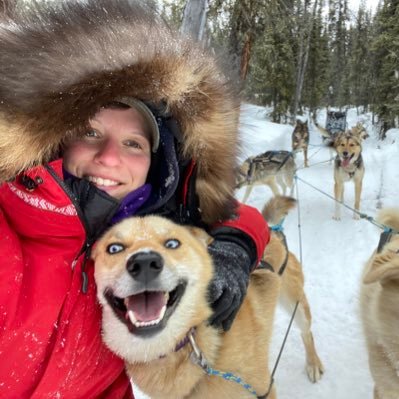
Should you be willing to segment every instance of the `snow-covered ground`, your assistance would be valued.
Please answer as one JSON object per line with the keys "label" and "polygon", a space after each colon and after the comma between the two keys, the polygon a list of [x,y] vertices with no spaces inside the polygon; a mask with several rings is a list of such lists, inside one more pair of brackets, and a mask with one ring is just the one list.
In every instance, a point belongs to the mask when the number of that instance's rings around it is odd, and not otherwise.
{"label": "snow-covered ground", "polygon": [[[335,203],[329,196],[333,196],[333,164],[329,162],[330,151],[321,145],[321,138],[316,127],[310,122],[309,168],[303,168],[303,153],[297,155],[298,176],[296,191],[300,212],[293,210],[283,222],[289,249],[302,259],[305,278],[305,289],[311,308],[313,319],[313,332],[317,349],[325,368],[325,374],[320,382],[313,384],[308,380],[305,370],[305,356],[299,331],[294,325],[290,332],[275,375],[275,385],[279,399],[305,398],[310,399],[372,399],[373,385],[368,367],[367,355],[359,315],[359,293],[361,272],[366,261],[378,243],[381,230],[366,219],[354,220],[349,209],[343,207],[341,221],[332,220]],[[350,109],[347,116],[348,127],[353,127],[359,120],[365,124],[370,136],[363,144],[363,155],[366,171],[363,183],[361,212],[372,217],[376,215],[378,202],[385,206],[399,206],[397,199],[399,176],[399,129],[391,130],[384,142],[378,141],[370,120],[370,115],[356,116],[356,110]],[[291,150],[291,134],[294,127],[268,122],[265,108],[245,104],[242,108],[241,131],[243,144],[242,159],[270,150]],[[289,322],[289,316],[280,307],[277,312],[272,345],[271,366],[272,369]],[[273,195],[268,187],[257,186],[252,191],[247,203],[261,210],[264,204]],[[344,200],[348,206],[353,207],[354,199],[354,185],[346,182]],[[321,112],[318,117],[319,124],[324,125],[325,113]],[[242,198],[245,187],[236,193],[237,200]],[[136,391],[136,399],[146,397]],[[320,193],[307,182],[325,193]]]}

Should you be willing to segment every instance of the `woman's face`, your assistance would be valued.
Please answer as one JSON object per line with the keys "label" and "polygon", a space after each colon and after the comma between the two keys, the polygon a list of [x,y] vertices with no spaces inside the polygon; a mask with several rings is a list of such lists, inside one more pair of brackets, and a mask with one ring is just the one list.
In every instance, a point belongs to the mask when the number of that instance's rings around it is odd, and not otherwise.
{"label": "woman's face", "polygon": [[64,152],[64,168],[74,176],[88,180],[114,198],[121,199],[131,192],[144,184],[149,170],[151,158],[151,145],[145,120],[141,114],[134,108],[123,109],[103,108],[90,121],[89,127],[82,137],[70,143]]}

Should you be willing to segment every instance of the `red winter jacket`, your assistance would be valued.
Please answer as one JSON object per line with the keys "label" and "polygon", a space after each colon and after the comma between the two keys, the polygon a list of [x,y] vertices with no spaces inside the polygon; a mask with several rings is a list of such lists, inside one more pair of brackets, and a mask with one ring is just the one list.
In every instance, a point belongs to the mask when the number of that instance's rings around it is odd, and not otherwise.
{"label": "red winter jacket", "polygon": [[[81,293],[83,256],[82,251],[86,237],[85,230],[76,210],[67,194],[44,167],[37,167],[24,174],[41,183],[31,191],[17,181],[3,184],[0,188],[0,257],[4,265],[0,269],[0,397],[9,399],[78,398],[133,398],[130,383],[124,371],[123,361],[110,352],[102,342],[100,333],[101,311],[96,299],[92,261],[85,264],[89,281],[87,293]],[[239,218],[226,224],[246,232],[255,241],[259,258],[268,241],[269,233],[259,212],[249,206],[240,206]],[[60,160],[50,163],[57,175],[62,176],[62,163]]]}
{"label": "red winter jacket", "polygon": [[[79,254],[85,241],[85,230],[68,196],[43,167],[27,172],[32,178],[39,177],[44,181],[35,190],[29,191],[21,184],[15,182],[3,184],[0,190],[0,257],[4,265],[0,268],[0,397],[9,399],[78,398],[125,398],[132,397],[129,381],[125,374],[123,361],[110,352],[102,342],[100,334],[100,309],[97,303],[92,263],[86,268],[89,278],[88,293],[81,293],[82,280],[81,269],[83,256]],[[53,166],[61,177],[62,166],[59,160]]]}

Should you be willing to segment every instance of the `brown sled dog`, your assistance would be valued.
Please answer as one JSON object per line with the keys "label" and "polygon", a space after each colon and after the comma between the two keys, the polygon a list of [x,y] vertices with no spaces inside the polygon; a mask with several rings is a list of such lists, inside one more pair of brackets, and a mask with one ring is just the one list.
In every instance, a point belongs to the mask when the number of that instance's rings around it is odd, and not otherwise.
{"label": "brown sled dog", "polygon": [[236,189],[246,186],[246,188],[242,202],[246,202],[254,186],[259,185],[268,185],[275,196],[281,195],[278,185],[285,196],[288,187],[292,192],[293,188],[296,166],[292,152],[280,150],[278,151],[270,151],[254,156],[247,158],[238,169],[236,175]]}
{"label": "brown sled dog", "polygon": [[292,150],[294,153],[298,152],[302,150],[304,155],[304,166],[308,168],[308,154],[309,136],[308,121],[303,122],[297,118],[296,125],[292,134]]}
{"label": "brown sled dog", "polygon": [[[138,387],[152,398],[174,399],[191,398],[249,399],[254,397],[253,393],[237,383],[215,375],[208,375],[204,358],[213,370],[232,373],[251,386],[258,396],[265,395],[269,391],[270,377],[267,365],[269,348],[275,309],[281,288],[290,302],[303,301],[302,281],[293,258],[289,257],[283,282],[278,274],[265,269],[256,270],[252,275],[247,295],[230,330],[224,333],[207,324],[211,311],[207,299],[207,287],[213,273],[212,263],[207,248],[210,238],[203,230],[177,225],[166,219],[155,216],[142,218],[130,218],[111,228],[98,243],[93,253],[99,300],[103,308],[103,337],[108,347],[125,360],[127,372]],[[309,312],[304,309],[304,339],[308,354],[307,369],[313,382],[320,378],[322,367],[313,347],[313,341],[308,333]],[[280,248],[267,254],[267,260],[278,271],[285,258],[285,247],[278,238],[274,238],[273,248]],[[274,399],[276,394],[272,388],[269,398]],[[273,212],[279,211],[279,206],[275,206]]]}
{"label": "brown sled dog", "polygon": [[[280,302],[290,315],[298,301],[298,306],[295,317],[295,321],[300,330],[306,353],[306,369],[309,379],[313,382],[317,382],[321,377],[324,371],[324,368],[317,354],[311,330],[311,314],[309,305],[304,290],[304,277],[301,264],[293,253],[288,250],[285,236],[281,231],[272,231],[270,241],[264,252],[263,258],[263,262],[273,267],[273,270],[282,276],[281,280]],[[263,208],[262,213],[269,225],[277,225],[296,204],[296,202],[294,198],[279,196],[271,199]]]}
{"label": "brown sled dog", "polygon": [[[354,207],[356,211],[359,211],[363,179],[365,170],[361,153],[362,149],[361,140],[355,135],[347,132],[338,134],[334,141],[334,147],[337,153],[334,164],[334,195],[336,201],[334,219],[340,220],[341,216],[341,205],[338,201],[342,202],[344,198],[344,182],[353,181],[355,186],[355,202]],[[353,217],[355,219],[359,219],[358,213],[354,212]]]}
{"label": "brown sled dog", "polygon": [[[361,314],[368,350],[370,370],[375,383],[374,394],[374,399],[397,399],[399,395],[399,378],[398,374],[399,354],[399,342],[398,338],[399,324],[398,304],[399,300],[399,235],[384,232],[381,236],[380,244],[367,263],[365,267],[361,289]],[[377,215],[377,220],[381,223],[399,231],[399,209],[384,209]]]}

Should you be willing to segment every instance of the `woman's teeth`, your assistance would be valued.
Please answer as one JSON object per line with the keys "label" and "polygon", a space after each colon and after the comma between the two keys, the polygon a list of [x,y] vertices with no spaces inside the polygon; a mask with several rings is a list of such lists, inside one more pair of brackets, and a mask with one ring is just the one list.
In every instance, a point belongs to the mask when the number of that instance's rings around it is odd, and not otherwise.
{"label": "woman's teeth", "polygon": [[119,184],[119,182],[108,179],[104,179],[100,177],[89,176],[87,177],[88,181],[89,181],[97,185],[102,186],[115,186]]}

